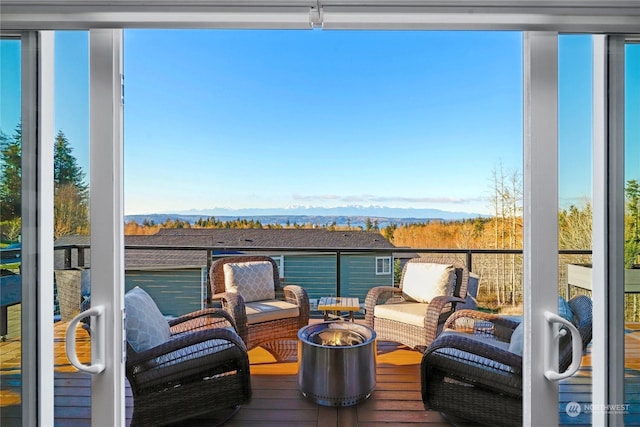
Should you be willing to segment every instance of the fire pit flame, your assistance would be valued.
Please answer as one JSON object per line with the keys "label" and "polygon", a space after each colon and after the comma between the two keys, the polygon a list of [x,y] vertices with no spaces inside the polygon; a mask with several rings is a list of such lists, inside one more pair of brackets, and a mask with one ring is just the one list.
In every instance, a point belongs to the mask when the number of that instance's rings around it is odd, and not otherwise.
{"label": "fire pit flame", "polygon": [[337,330],[329,329],[312,334],[310,340],[316,344],[327,346],[351,346],[361,344],[366,341],[365,337],[355,331],[345,330]]}

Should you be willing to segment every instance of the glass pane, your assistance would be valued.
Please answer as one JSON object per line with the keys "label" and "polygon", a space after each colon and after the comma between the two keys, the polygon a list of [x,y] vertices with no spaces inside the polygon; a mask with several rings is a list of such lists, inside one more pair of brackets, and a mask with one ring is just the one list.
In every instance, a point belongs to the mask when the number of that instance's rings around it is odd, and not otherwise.
{"label": "glass pane", "polygon": [[[55,123],[54,148],[54,295],[55,306],[54,311],[56,344],[55,377],[58,385],[55,389],[55,408],[56,424],[67,425],[71,419],[83,419],[90,424],[90,379],[88,375],[79,372],[69,364],[61,345],[69,321],[82,310],[89,308],[90,300],[89,208],[89,82],[88,31],[57,31],[55,35],[54,116]],[[90,343],[87,323],[81,323],[76,332],[76,349],[80,362],[90,363]],[[81,395],[82,399],[68,399],[70,393]]]}
{"label": "glass pane", "polygon": [[[568,301],[579,295],[585,294],[591,297],[591,235],[592,213],[591,205],[592,183],[592,41],[591,35],[560,35],[559,40],[559,116],[558,129],[559,151],[559,250],[585,250],[584,254],[561,254],[559,258],[559,284],[558,295]],[[591,372],[590,357],[591,347],[589,346],[583,360],[582,368],[575,376],[560,382],[559,408],[561,425],[570,424],[591,424],[591,412],[586,409],[591,400]],[[560,309],[567,306],[559,305],[559,314],[564,312]]]}
{"label": "glass pane", "polygon": [[[252,31],[126,30],[124,56],[126,99],[124,115],[125,185],[125,220],[149,225],[137,229],[129,222],[125,234],[155,234],[153,227],[200,227],[205,216],[231,222],[239,216],[258,216],[265,227],[268,214],[288,216],[275,226],[294,229],[308,223],[329,230],[379,230],[398,247],[521,249],[522,221],[522,34],[518,32],[341,31],[323,32]],[[521,255],[474,255],[474,271],[482,276],[482,304],[522,312]],[[286,281],[306,286],[313,299],[336,292],[335,269],[320,280],[288,263],[284,261]],[[368,287],[388,284],[391,278],[381,275],[340,282],[340,294],[364,298]],[[417,220],[421,222],[443,215],[448,219],[478,218],[463,224],[433,222],[432,227],[401,227]],[[509,194],[490,207],[486,199],[487,185],[499,164],[494,190]],[[392,265],[381,265],[366,272],[391,272]],[[167,45],[180,54],[177,62],[167,56]],[[367,216],[384,217],[389,221],[380,224]],[[189,141],[188,149],[176,146],[176,141]],[[485,221],[481,218],[495,215],[501,219]]]}
{"label": "glass pane", "polygon": [[21,43],[19,39],[1,38],[0,43],[0,223],[0,268],[1,276],[0,281],[0,370],[0,415],[3,425],[20,425],[22,417],[21,356],[22,345],[21,338],[21,280],[20,271],[21,243],[21,148]]}
{"label": "glass pane", "polygon": [[625,403],[624,407],[613,409],[624,411],[625,425],[640,425],[640,406],[635,395],[640,384],[640,376],[638,369],[640,350],[637,343],[640,338],[640,272],[640,142],[640,44],[627,44],[625,50],[625,168],[625,189],[626,203],[625,226],[625,348]]}

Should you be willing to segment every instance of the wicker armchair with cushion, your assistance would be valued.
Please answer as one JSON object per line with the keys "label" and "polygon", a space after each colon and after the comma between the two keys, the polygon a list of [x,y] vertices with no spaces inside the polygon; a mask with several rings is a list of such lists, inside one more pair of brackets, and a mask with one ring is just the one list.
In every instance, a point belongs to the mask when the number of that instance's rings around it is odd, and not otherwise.
{"label": "wicker armchair with cushion", "polygon": [[440,331],[445,321],[454,310],[456,304],[465,302],[469,277],[468,268],[456,260],[443,258],[415,258],[408,261],[404,266],[399,287],[381,286],[370,289],[365,299],[365,318],[367,325],[376,331],[378,339],[399,342],[422,352],[430,344]]}
{"label": "wicker armchair with cushion", "polygon": [[278,267],[274,260],[267,256],[232,256],[219,259],[214,262],[210,270],[210,286],[208,298],[208,304],[220,303],[223,309],[227,311],[235,321],[238,332],[249,350],[261,346],[268,351],[278,360],[287,360],[297,356],[296,344],[298,330],[309,323],[309,298],[304,288],[296,285],[288,285],[281,287]]}
{"label": "wicker armchair with cushion", "polygon": [[[470,310],[459,310],[447,320],[444,331],[428,348],[422,357],[421,370],[422,398],[426,409],[439,411],[447,415],[471,421],[475,424],[484,424],[492,426],[522,426],[522,361],[523,327],[519,321],[496,315]],[[583,351],[591,340],[592,332],[592,306],[590,297],[580,295],[567,302],[559,297],[559,314],[574,324],[581,334]],[[572,356],[571,333],[560,338],[559,349],[559,368],[562,373],[571,364]]]}
{"label": "wicker armchair with cushion", "polygon": [[251,398],[249,361],[245,345],[234,329],[234,321],[223,310],[215,309],[200,310],[169,321],[165,319],[153,300],[144,290],[136,287],[125,294],[127,351],[126,374],[133,393],[134,409],[131,425],[150,426],[169,424],[203,416],[216,421],[224,421],[234,414],[242,403]]}

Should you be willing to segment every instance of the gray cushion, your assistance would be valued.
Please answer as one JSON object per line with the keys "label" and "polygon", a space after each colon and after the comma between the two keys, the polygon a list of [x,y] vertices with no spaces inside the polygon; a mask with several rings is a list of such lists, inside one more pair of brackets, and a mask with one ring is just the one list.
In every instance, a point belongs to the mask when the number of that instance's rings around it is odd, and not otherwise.
{"label": "gray cushion", "polygon": [[225,287],[228,292],[239,293],[243,298],[245,303],[264,300],[271,300],[275,299],[274,273],[272,264],[268,261],[248,261],[250,262],[228,263],[224,264]]}
{"label": "gray cushion", "polygon": [[524,321],[515,328],[512,334],[508,350],[511,352],[522,356],[523,352],[524,336]]}
{"label": "gray cushion", "polygon": [[127,341],[136,352],[140,352],[157,346],[167,341],[171,336],[169,325],[153,300],[143,289],[136,287],[125,294],[126,326],[126,333]]}

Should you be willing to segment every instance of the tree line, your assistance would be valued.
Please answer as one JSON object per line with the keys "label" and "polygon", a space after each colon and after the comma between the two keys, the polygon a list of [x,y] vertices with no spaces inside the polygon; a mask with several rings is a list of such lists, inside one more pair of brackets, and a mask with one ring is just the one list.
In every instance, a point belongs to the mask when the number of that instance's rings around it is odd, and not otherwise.
{"label": "tree line", "polygon": [[162,222],[156,223],[155,221],[146,219],[140,224],[133,220],[125,223],[124,235],[147,235],[154,234],[161,228],[172,228],[176,229],[193,228],[236,229],[323,229],[333,231],[343,230],[374,231],[381,232],[389,241],[393,241],[393,233],[398,228],[398,224],[393,223],[381,229],[377,219],[365,218],[365,224],[356,226],[349,223],[345,225],[338,225],[336,221],[321,224],[312,222],[302,223],[286,221],[284,224],[263,223],[258,219],[253,219],[239,218],[231,220],[223,221],[213,216],[199,218],[192,223],[176,218],[168,218]]}

